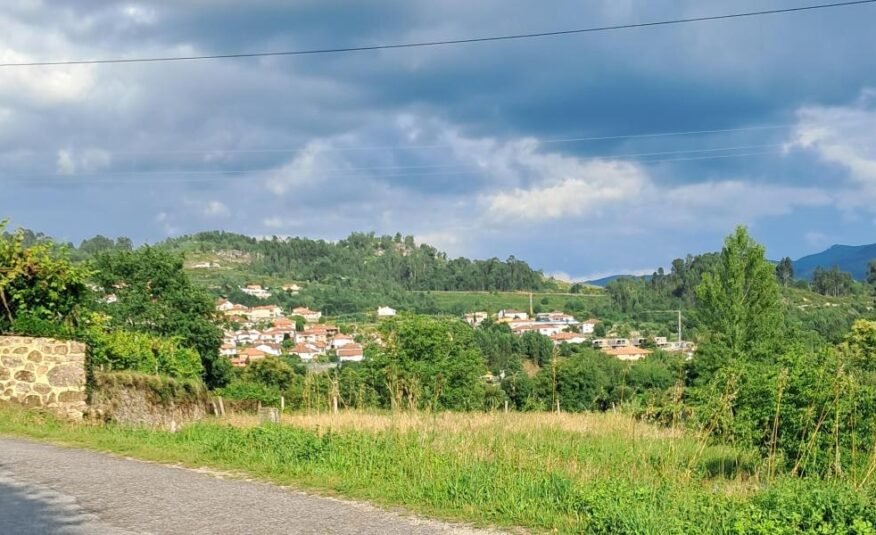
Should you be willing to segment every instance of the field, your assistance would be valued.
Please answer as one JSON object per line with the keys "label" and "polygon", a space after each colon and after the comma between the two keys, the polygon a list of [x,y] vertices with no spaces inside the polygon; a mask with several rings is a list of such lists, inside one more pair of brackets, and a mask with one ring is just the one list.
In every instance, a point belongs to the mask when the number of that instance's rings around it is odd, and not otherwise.
{"label": "field", "polygon": [[[495,313],[503,309],[515,309],[529,312],[530,300],[529,293],[523,292],[473,292],[451,291],[432,291],[427,293],[432,296],[440,308],[447,311],[464,310],[469,312],[480,311]],[[587,288],[588,293],[577,294],[561,293],[533,293],[532,299],[533,307],[544,311],[563,310],[567,308],[566,303],[577,302],[581,304],[581,309],[586,310],[595,304],[605,304],[608,296],[601,289]]]}
{"label": "field", "polygon": [[520,527],[538,532],[635,533],[769,533],[822,528],[837,533],[837,521],[847,526],[868,513],[866,497],[842,484],[802,479],[764,480],[754,456],[728,447],[711,446],[677,430],[653,427],[617,413],[571,415],[542,413],[400,414],[343,412],[339,414],[284,414],[282,425],[260,426],[252,416],[236,416],[192,425],[175,434],[141,429],[65,424],[43,414],[0,403],[0,432],[117,453],[150,460],[217,469],[328,494],[336,494],[438,517],[509,528]]}

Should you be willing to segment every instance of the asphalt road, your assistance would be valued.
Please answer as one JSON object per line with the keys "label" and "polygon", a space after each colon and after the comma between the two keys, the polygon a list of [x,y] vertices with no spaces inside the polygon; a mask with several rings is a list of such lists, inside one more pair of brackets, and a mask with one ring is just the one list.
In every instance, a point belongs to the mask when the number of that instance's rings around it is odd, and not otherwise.
{"label": "asphalt road", "polygon": [[0,532],[18,535],[75,534],[104,535],[153,533],[158,534],[263,534],[304,533],[337,534],[369,533],[392,534],[471,534],[484,532],[461,526],[451,525],[381,510],[365,504],[314,496],[268,484],[224,478],[210,473],[125,459],[108,455],[0,437]]}

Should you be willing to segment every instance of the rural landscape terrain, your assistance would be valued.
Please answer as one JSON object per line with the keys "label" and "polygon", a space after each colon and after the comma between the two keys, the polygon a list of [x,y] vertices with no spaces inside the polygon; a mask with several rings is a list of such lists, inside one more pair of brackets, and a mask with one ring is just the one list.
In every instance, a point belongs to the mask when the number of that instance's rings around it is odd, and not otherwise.
{"label": "rural landscape terrain", "polygon": [[[400,237],[357,234],[335,243],[302,239],[255,239],[214,231],[134,248],[126,238],[94,237],[73,248],[31,231],[7,232],[3,239],[2,330],[10,334],[86,342],[89,397],[119,396],[118,388],[146,391],[143,401],[173,413],[174,422],[112,407],[84,409],[85,424],[66,421],[51,411],[33,410],[40,397],[16,396],[14,378],[6,376],[7,394],[31,408],[0,405],[0,432],[186,466],[210,468],[484,526],[599,532],[726,532],[869,531],[874,525],[872,502],[876,464],[871,360],[876,347],[873,276],[862,282],[837,269],[816,268],[814,280],[796,279],[792,261],[771,262],[742,226],[727,238],[723,250],[672,261],[672,270],[647,277],[621,277],[602,287],[549,279],[520,261],[450,259],[433,247]],[[175,408],[206,402],[210,414],[186,423]],[[263,424],[268,408],[279,408],[274,424]]]}
{"label": "rural landscape terrain", "polygon": [[211,0],[8,0],[0,4],[0,535],[581,533],[586,534],[876,534],[876,53],[876,0],[553,0],[418,0]]}

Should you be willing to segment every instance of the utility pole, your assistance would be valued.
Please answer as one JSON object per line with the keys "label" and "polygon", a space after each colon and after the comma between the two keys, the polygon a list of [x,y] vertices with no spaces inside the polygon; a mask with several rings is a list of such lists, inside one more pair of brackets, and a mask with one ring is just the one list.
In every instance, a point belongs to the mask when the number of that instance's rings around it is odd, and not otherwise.
{"label": "utility pole", "polygon": [[681,309],[677,310],[678,317],[677,328],[677,332],[679,345],[679,349],[682,349],[681,345],[682,339],[682,324]]}
{"label": "utility pole", "polygon": [[533,310],[533,293],[531,290],[529,293],[529,313],[531,319],[534,315]]}

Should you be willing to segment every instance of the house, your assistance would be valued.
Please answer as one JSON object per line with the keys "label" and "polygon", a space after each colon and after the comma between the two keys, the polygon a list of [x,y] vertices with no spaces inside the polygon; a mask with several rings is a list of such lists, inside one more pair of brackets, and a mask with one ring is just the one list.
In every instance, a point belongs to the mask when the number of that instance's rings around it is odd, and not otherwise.
{"label": "house", "polygon": [[292,310],[292,314],[295,316],[301,316],[305,321],[314,323],[318,322],[322,315],[321,311],[315,311],[310,309],[306,307],[297,307]]}
{"label": "house", "polygon": [[220,348],[220,354],[224,356],[232,357],[238,354],[238,351],[236,345],[232,343],[223,343]]}
{"label": "house", "polygon": [[256,346],[255,345],[255,349],[260,351],[267,355],[276,356],[280,356],[281,352],[279,344],[273,343],[263,343]]}
{"label": "house", "polygon": [[238,352],[237,356],[231,358],[231,361],[234,366],[241,367],[245,366],[249,363],[264,359],[267,356],[264,352],[255,348],[247,348]]}
{"label": "house", "polygon": [[221,312],[225,312],[232,309],[235,305],[229,301],[220,297],[216,302],[216,306],[215,307],[217,311]]}
{"label": "house", "polygon": [[363,348],[360,344],[352,343],[338,349],[337,350],[337,355],[340,362],[358,362],[363,360],[364,356]]}
{"label": "house", "polygon": [[620,360],[629,361],[635,361],[646,357],[652,353],[650,350],[636,347],[628,346],[630,347],[620,347],[603,349],[603,352]]}
{"label": "house", "polygon": [[396,316],[397,312],[396,310],[390,307],[386,306],[380,306],[377,310],[377,318],[383,318]]}
{"label": "house", "polygon": [[353,337],[348,335],[342,334],[337,334],[332,338],[331,345],[332,348],[337,349],[341,348],[354,342]]}
{"label": "house", "polygon": [[510,309],[499,310],[498,319],[503,321],[518,320],[528,320],[529,316],[526,312]]}
{"label": "house", "polygon": [[257,284],[251,284],[240,288],[241,291],[247,294],[261,299],[265,299],[271,297],[271,293]]}
{"label": "house", "polygon": [[273,328],[284,329],[282,330],[289,329],[294,330],[295,326],[295,322],[289,319],[284,317],[273,319],[272,324]]}
{"label": "house", "polygon": [[470,326],[476,327],[480,325],[488,318],[488,313],[484,312],[465,313],[463,318]]}
{"label": "house", "polygon": [[537,321],[542,322],[563,323],[569,325],[577,325],[579,322],[571,315],[558,311],[552,311],[554,312],[543,313],[539,313],[535,316]]}
{"label": "house", "polygon": [[298,294],[301,289],[302,288],[298,285],[293,283],[294,284],[287,284],[282,286],[282,289],[286,292],[293,294]]}
{"label": "house", "polygon": [[550,323],[544,323],[540,324],[536,323],[535,328],[538,333],[549,337],[560,333],[564,331],[568,326],[564,324]]}
{"label": "house", "polygon": [[567,332],[561,332],[554,335],[550,336],[555,345],[560,345],[564,343],[573,344],[581,344],[586,342],[587,338],[583,335],[579,333]]}
{"label": "house", "polygon": [[596,319],[588,319],[580,323],[580,329],[583,334],[593,334],[595,327],[600,321]]}
{"label": "house", "polygon": [[236,304],[232,304],[230,308],[226,308],[223,312],[227,317],[240,316],[246,316],[249,312],[249,308],[242,305]]}
{"label": "house", "polygon": [[332,324],[322,324],[321,327],[325,330],[326,334],[328,337],[332,337],[338,334],[339,330],[337,326]]}
{"label": "house", "polygon": [[262,341],[279,344],[285,340],[287,336],[294,341],[295,335],[294,331],[290,332],[282,329],[275,328],[271,328],[262,332],[259,340]]}
{"label": "house", "polygon": [[326,343],[328,340],[327,330],[321,326],[316,325],[296,334],[296,340],[306,343],[312,343],[321,342]]}
{"label": "house", "polygon": [[271,319],[281,317],[282,315],[282,308],[276,305],[266,305],[264,306],[257,306],[250,309],[247,316],[251,321],[258,321]]}
{"label": "house", "polygon": [[298,355],[302,361],[308,362],[312,360],[320,354],[316,349],[302,343],[298,343],[291,351],[291,353]]}
{"label": "house", "polygon": [[603,349],[624,347],[628,347],[632,346],[630,340],[623,338],[597,338],[593,339],[592,343],[595,348]]}

